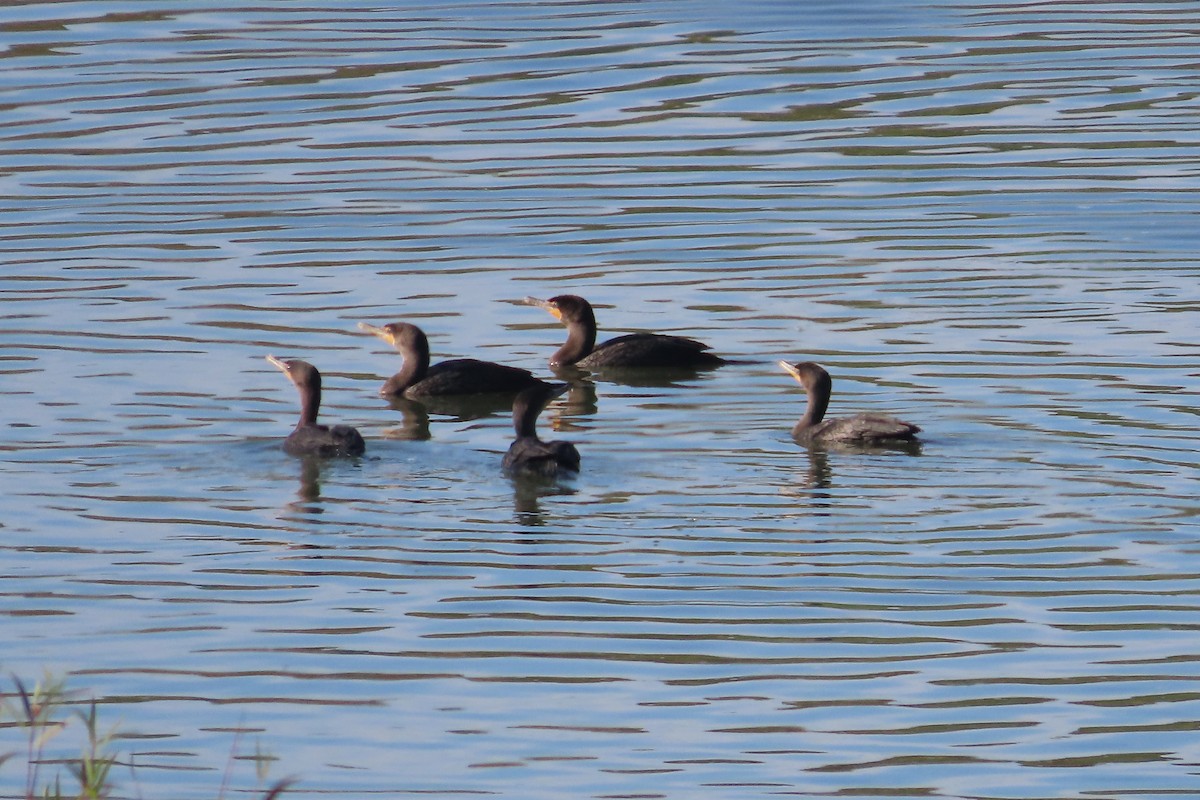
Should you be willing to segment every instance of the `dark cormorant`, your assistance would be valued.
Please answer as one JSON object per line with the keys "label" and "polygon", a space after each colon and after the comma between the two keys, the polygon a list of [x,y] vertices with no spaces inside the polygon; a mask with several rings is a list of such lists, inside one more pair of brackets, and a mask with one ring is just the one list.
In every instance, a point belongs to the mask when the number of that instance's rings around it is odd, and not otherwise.
{"label": "dark cormorant", "polygon": [[887,415],[861,414],[842,418],[824,419],[832,391],[832,381],[827,371],[814,362],[789,363],[780,360],[779,365],[802,385],[807,393],[808,401],[805,413],[792,429],[792,436],[801,444],[836,444],[866,446],[875,445],[901,444],[914,441],[916,433],[920,431],[919,427]]}
{"label": "dark cormorant", "polygon": [[345,425],[326,426],[318,424],[317,420],[321,399],[321,376],[316,368],[302,360],[282,360],[268,354],[267,360],[283,372],[296,387],[300,395],[301,403],[300,419],[291,434],[283,442],[284,451],[293,455],[316,455],[325,457],[346,455],[353,456],[362,455],[365,451],[365,441],[355,428]]}
{"label": "dark cormorant", "polygon": [[388,343],[402,355],[403,368],[386,381],[380,389],[380,394],[385,396],[414,398],[482,394],[512,394],[540,382],[527,370],[470,358],[452,359],[430,366],[430,351],[427,337],[421,329],[409,323],[395,322],[379,327],[361,321],[358,327],[377,336]]}
{"label": "dark cormorant", "polygon": [[700,368],[717,367],[726,361],[708,351],[710,346],[683,336],[639,332],[616,337],[596,346],[597,326],[593,309],[586,299],[573,295],[559,295],[548,300],[526,297],[524,303],[544,308],[561,321],[568,329],[568,340],[550,359],[549,364],[555,367],[573,365],[586,369],[610,367]]}
{"label": "dark cormorant", "polygon": [[513,408],[513,421],[516,437],[504,457],[502,464],[505,469],[512,472],[547,477],[551,477],[566,471],[577,472],[580,467],[580,454],[573,444],[563,441],[542,441],[536,435],[536,421],[543,408],[554,398],[564,393],[570,387],[566,384],[538,382],[538,385],[525,389],[515,397]]}

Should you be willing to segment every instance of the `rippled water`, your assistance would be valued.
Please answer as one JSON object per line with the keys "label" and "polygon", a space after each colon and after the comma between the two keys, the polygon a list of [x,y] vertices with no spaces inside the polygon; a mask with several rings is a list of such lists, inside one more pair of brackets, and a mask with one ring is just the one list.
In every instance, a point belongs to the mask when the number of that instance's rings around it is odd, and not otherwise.
{"label": "rippled water", "polygon": [[[510,3],[390,4],[10,3],[0,10],[0,363],[4,413],[0,668],[13,675],[65,674],[120,730],[122,796],[215,797],[233,757],[231,792],[254,789],[253,748],[273,754],[272,777],[297,776],[295,792],[342,797],[1169,797],[1199,792],[1198,328],[1197,9],[1194,3]],[[585,465],[577,479],[534,486],[500,474],[508,418],[401,415],[374,394],[398,359],[354,324],[409,319],[427,329],[437,358],[480,355],[543,373],[563,329],[519,298],[569,292],[592,299],[604,334],[647,328],[695,335],[741,363],[677,382],[584,384],[546,411],[541,429],[578,443]],[[788,436],[804,398],[775,360],[818,359],[835,375],[834,410],[888,410],[923,425],[920,453],[806,452]],[[357,424],[369,440],[366,458],[312,465],[278,451],[296,415],[296,395],[263,355],[308,358],[325,373],[324,419]],[[0,786],[19,794],[24,779],[12,762],[0,767]]]}

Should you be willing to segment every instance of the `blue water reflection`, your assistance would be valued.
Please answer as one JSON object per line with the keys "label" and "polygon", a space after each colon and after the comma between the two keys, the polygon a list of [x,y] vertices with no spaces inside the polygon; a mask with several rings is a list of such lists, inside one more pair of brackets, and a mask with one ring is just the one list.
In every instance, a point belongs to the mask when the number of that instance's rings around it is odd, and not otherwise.
{"label": "blue water reflection", "polygon": [[[4,405],[0,668],[15,676],[63,673],[120,729],[120,792],[151,797],[213,797],[230,762],[237,792],[255,790],[254,747],[272,753],[271,776],[297,775],[297,791],[363,796],[672,797],[869,796],[983,798],[1194,794],[1197,399],[1194,12],[1181,4],[954,4],[468,3],[444,7],[99,3],[7,5],[1,12],[0,367]],[[425,327],[437,358],[483,357],[546,375],[563,328],[520,299],[567,292],[590,298],[604,337],[644,329],[698,337],[738,363],[665,382],[589,377],[544,412],[541,428],[580,447],[580,476],[533,486],[498,469],[512,434],[509,416],[393,407],[376,395],[397,357],[355,330],[359,319],[409,319]],[[885,410],[922,425],[923,447],[910,453],[805,450],[787,435],[804,402],[776,360],[819,360],[835,377],[832,413]],[[322,413],[367,435],[366,457],[314,464],[278,451],[296,416],[295,391],[262,358],[268,353],[312,361],[325,378]],[[25,776],[5,762],[0,785],[23,793]],[[68,733],[51,756],[76,755]]]}

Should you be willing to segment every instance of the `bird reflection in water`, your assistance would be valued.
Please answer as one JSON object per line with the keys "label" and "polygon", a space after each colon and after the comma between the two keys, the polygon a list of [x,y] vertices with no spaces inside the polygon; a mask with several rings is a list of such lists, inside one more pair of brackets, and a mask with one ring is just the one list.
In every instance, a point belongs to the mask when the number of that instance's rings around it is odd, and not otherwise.
{"label": "bird reflection in water", "polygon": [[578,491],[559,477],[549,477],[533,474],[519,473],[509,475],[513,490],[514,520],[523,527],[540,527],[545,525],[549,516],[540,506],[543,498],[573,495]]}
{"label": "bird reflection in water", "polygon": [[852,457],[856,455],[916,457],[922,455],[922,443],[916,440],[906,441],[891,441],[885,444],[876,444],[867,446],[842,443],[810,444],[805,447],[808,460],[807,469],[800,473],[795,486],[786,487],[782,493],[804,501],[820,515],[828,514],[838,498],[834,488],[834,469],[830,458]]}
{"label": "bird reflection in water", "polygon": [[421,441],[432,439],[431,420],[434,414],[448,422],[468,422],[488,417],[511,409],[514,395],[494,394],[481,394],[447,397],[425,397],[418,399],[395,396],[386,398],[390,408],[401,413],[401,425],[387,428],[382,432],[386,438],[411,441]]}
{"label": "bird reflection in water", "polygon": [[711,370],[693,366],[665,367],[649,367],[601,366],[590,369],[582,369],[574,365],[558,365],[550,368],[558,379],[573,384],[588,382],[593,383],[597,379],[608,383],[637,388],[675,388],[682,387],[700,380],[711,378]]}
{"label": "bird reflection in water", "polygon": [[399,426],[392,426],[384,429],[380,432],[385,438],[409,441],[423,441],[431,438],[429,409],[422,402],[402,397],[389,397],[388,401],[389,407],[401,413],[401,422]]}
{"label": "bird reflection in water", "polygon": [[327,462],[321,458],[313,456],[306,456],[297,459],[299,466],[299,484],[296,494],[297,500],[287,504],[288,509],[296,513],[308,515],[318,515],[324,513],[324,509],[319,503],[321,496],[321,483],[322,471]]}
{"label": "bird reflection in water", "polygon": [[579,423],[576,418],[596,415],[598,411],[598,396],[595,382],[587,379],[580,379],[568,383],[568,388],[563,396],[563,401],[549,410],[547,426],[556,432],[586,430],[588,426]]}
{"label": "bird reflection in water", "polygon": [[[441,397],[424,397],[419,400],[389,397],[389,407],[402,413],[403,425],[391,434],[391,438],[406,439],[430,439],[429,425],[431,414],[443,417],[450,422],[470,422],[503,413],[507,415],[512,412],[517,395],[492,393],[467,396]],[[575,370],[567,382],[563,400],[548,411],[548,426],[555,431],[581,430],[587,427],[573,420],[582,417],[598,414],[597,387],[585,371]],[[539,380],[537,386],[545,383]]]}
{"label": "bird reflection in water", "polygon": [[808,448],[809,466],[802,485],[813,493],[820,493],[826,500],[830,496],[824,491],[829,489],[832,483],[832,471],[829,464],[828,453],[824,448]]}

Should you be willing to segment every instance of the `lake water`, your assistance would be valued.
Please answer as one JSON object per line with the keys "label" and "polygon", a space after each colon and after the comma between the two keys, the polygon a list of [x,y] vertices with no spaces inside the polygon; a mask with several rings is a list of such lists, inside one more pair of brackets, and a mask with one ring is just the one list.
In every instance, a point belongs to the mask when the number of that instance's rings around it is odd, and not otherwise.
{"label": "lake water", "polygon": [[[7,4],[0,11],[0,361],[4,415],[0,671],[32,682],[47,669],[99,703],[102,724],[117,725],[121,797],[256,796],[255,747],[274,757],[268,780],[295,775],[294,796],[564,798],[924,797],[979,798],[1191,797],[1200,793],[1200,441],[1199,6],[1191,2],[845,3],[542,2],[225,4],[105,1]],[[355,324],[409,319],[428,331],[436,358],[480,356],[549,374],[545,362],[565,335],[556,321],[520,298],[581,293],[596,304],[602,336],[649,329],[696,336],[739,363],[681,381],[583,383],[543,414],[542,432],[576,442],[584,459],[579,477],[541,486],[509,480],[498,467],[512,432],[508,416],[401,415],[375,395],[399,359]],[[924,427],[920,452],[807,452],[789,437],[804,397],[776,360],[819,360],[835,376],[834,412],[889,410]],[[296,392],[263,357],[309,359],[325,376],[324,420],[356,424],[369,441],[366,458],[309,465],[278,449],[297,415]],[[21,795],[25,776],[16,760],[0,767],[0,795]],[[0,728],[0,753],[20,748],[20,730]]]}

